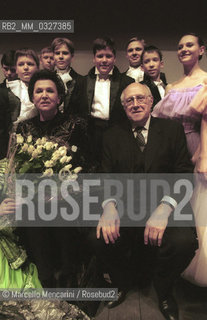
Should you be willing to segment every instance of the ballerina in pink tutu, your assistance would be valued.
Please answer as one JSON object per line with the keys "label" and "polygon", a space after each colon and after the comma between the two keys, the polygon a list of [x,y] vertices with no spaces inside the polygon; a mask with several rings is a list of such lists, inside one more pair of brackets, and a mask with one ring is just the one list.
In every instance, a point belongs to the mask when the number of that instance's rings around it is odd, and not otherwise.
{"label": "ballerina in pink tutu", "polygon": [[199,245],[198,249],[195,256],[190,264],[184,272],[183,277],[192,282],[202,286],[207,286],[207,275],[206,271],[207,265],[207,216],[206,212],[207,202],[207,182],[205,179],[205,172],[207,172],[207,73],[199,67],[199,61],[202,57],[205,51],[205,47],[201,38],[197,34],[190,33],[183,35],[179,42],[177,51],[179,61],[183,64],[184,75],[177,81],[167,86],[165,96],[154,108],[152,115],[155,117],[170,118],[179,121],[183,124],[186,136],[189,151],[195,164],[195,172],[201,173],[195,176],[195,187],[191,203],[194,212]]}

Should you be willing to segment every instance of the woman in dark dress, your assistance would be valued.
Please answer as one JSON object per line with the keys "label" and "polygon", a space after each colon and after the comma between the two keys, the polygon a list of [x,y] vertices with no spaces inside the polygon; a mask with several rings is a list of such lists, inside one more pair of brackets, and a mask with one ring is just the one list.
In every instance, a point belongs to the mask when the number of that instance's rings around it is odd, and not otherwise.
{"label": "woman in dark dress", "polygon": [[[64,94],[64,85],[56,74],[48,71],[42,70],[33,75],[29,89],[30,96],[36,107],[39,112],[39,116],[27,120],[19,124],[17,129],[25,138],[32,133],[34,141],[42,137],[57,138],[57,141],[69,146],[75,144],[79,145],[79,136],[83,142],[86,135],[86,124],[80,119],[66,119],[63,115],[58,112],[58,106],[61,102]],[[77,249],[77,245],[75,235],[78,239],[76,228],[62,228],[36,227],[16,228],[22,243],[26,248],[30,261],[35,262],[40,275],[41,285],[38,281],[39,288],[40,286],[52,288],[56,286],[54,275],[56,265],[61,268],[60,272],[65,276],[65,286],[68,287],[68,282],[73,275],[74,267],[77,263],[75,254]],[[74,319],[91,320],[82,310],[75,306],[64,301],[54,300],[56,301],[44,300],[27,300],[25,301],[17,300],[15,301],[0,302],[0,316],[9,319],[31,318],[48,320],[51,319],[62,319],[69,318]],[[79,146],[73,160],[84,167],[85,161],[85,151],[79,151]],[[35,288],[38,287],[36,281]],[[54,254],[56,250],[58,254]]]}
{"label": "woman in dark dress", "polygon": [[[28,90],[30,99],[34,104],[40,115],[22,122],[18,126],[17,133],[21,133],[24,138],[32,134],[34,142],[39,138],[45,137],[61,145],[67,146],[68,150],[71,151],[71,146],[77,147],[72,154],[71,164],[75,167],[82,166],[82,172],[90,172],[93,167],[93,162],[91,156],[89,141],[87,137],[87,124],[85,120],[77,117],[66,116],[58,111],[58,107],[62,102],[65,94],[64,85],[62,81],[56,73],[46,70],[42,70],[35,73],[30,80]],[[60,287],[77,287],[77,274],[79,270],[81,256],[80,249],[81,247],[79,242],[81,237],[79,233],[79,229],[74,227],[66,228],[45,228],[37,227],[35,228],[24,228],[24,234],[23,241],[29,254],[36,264],[38,269],[40,279],[44,287],[53,287],[58,285]],[[54,277],[54,273],[58,270],[60,274],[58,284]]]}

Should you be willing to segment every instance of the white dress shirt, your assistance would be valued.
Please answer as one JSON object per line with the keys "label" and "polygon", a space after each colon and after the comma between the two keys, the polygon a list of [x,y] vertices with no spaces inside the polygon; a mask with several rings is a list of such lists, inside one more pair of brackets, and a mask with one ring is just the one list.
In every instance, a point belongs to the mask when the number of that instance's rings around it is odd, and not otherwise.
{"label": "white dress shirt", "polygon": [[164,98],[165,94],[165,90],[163,81],[161,80],[159,81],[154,81],[154,83],[157,87],[159,91],[161,98]]}
{"label": "white dress shirt", "polygon": [[[111,81],[108,76],[106,80],[100,77],[100,74],[96,67],[95,71],[96,77],[96,79],[94,91],[94,99],[93,97],[91,116],[97,118],[104,120],[108,120],[109,119],[110,107],[110,91]],[[110,76],[113,72],[113,71],[112,69],[109,74]]]}
{"label": "white dress shirt", "polygon": [[18,118],[15,123],[31,118],[37,115],[39,113],[38,112],[33,103],[30,101],[28,93],[28,88],[23,81],[19,80],[8,81],[8,86],[10,89],[14,94],[16,96],[20,99],[21,105],[20,114]]}
{"label": "white dress shirt", "polygon": [[67,92],[67,88],[66,84],[67,82],[72,80],[72,78],[69,73],[70,73],[70,68],[66,70],[62,70],[56,69],[57,74],[59,75],[63,82],[65,87],[65,91]]}
{"label": "white dress shirt", "polygon": [[139,81],[143,81],[144,77],[144,72],[141,68],[140,65],[138,68],[134,68],[130,66],[129,65],[129,69],[127,71],[126,75],[134,79],[136,83],[141,82]]}

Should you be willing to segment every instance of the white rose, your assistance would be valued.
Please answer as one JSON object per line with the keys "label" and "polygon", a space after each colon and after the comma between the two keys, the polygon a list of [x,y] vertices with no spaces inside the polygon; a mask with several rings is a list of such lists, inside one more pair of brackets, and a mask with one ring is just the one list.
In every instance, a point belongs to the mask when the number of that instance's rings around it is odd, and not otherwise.
{"label": "white rose", "polygon": [[71,161],[72,160],[72,156],[67,156],[67,163]]}
{"label": "white rose", "polygon": [[30,143],[32,142],[32,135],[29,135],[27,138],[27,142]]}
{"label": "white rose", "polygon": [[42,152],[42,147],[43,149],[42,145],[38,145],[36,149],[36,150],[38,153],[39,154],[43,153]]}
{"label": "white rose", "polygon": [[27,151],[28,147],[28,144],[26,143],[25,142],[21,149],[22,153],[23,152]]}
{"label": "white rose", "polygon": [[67,159],[68,157],[66,155],[64,156],[59,160],[61,162],[59,163],[63,163],[67,162]]}
{"label": "white rose", "polygon": [[43,137],[41,140],[41,144],[43,144],[44,145],[47,141],[46,137]]}
{"label": "white rose", "polygon": [[77,146],[73,145],[71,148],[72,153],[73,152],[76,152],[77,150]]}
{"label": "white rose", "polygon": [[16,136],[16,140],[17,144],[22,144],[24,141],[24,139],[21,134],[17,134]]}
{"label": "white rose", "polygon": [[61,158],[61,154],[57,151],[53,153],[52,156],[52,160],[55,161],[56,161]]}
{"label": "white rose", "polygon": [[44,171],[42,176],[48,176],[49,177],[53,175],[53,169],[51,168],[49,168]]}
{"label": "white rose", "polygon": [[55,162],[52,160],[47,160],[44,164],[46,168],[50,168],[54,166]]}
{"label": "white rose", "polygon": [[66,165],[63,169],[63,170],[68,171],[72,168],[72,164],[70,164]]}
{"label": "white rose", "polygon": [[60,151],[61,156],[65,156],[67,153],[67,148],[64,146],[60,147],[58,149],[59,153]]}
{"label": "white rose", "polygon": [[43,139],[39,138],[37,139],[35,144],[37,145],[41,145],[42,144],[42,140]]}
{"label": "white rose", "polygon": [[54,147],[52,142],[46,142],[44,146],[44,147],[46,150],[50,150]]}
{"label": "white rose", "polygon": [[31,145],[27,148],[29,149],[27,150],[29,154],[32,154],[35,149],[33,145]]}
{"label": "white rose", "polygon": [[82,169],[82,167],[78,166],[80,167],[77,167],[73,170],[75,174],[79,173]]}
{"label": "white rose", "polygon": [[61,156],[66,156],[67,152],[66,150],[61,150],[60,153]]}
{"label": "white rose", "polygon": [[38,150],[36,148],[32,153],[32,158],[37,158],[39,154]]}
{"label": "white rose", "polygon": [[67,151],[67,147],[65,146],[61,146],[61,148],[60,146],[58,150],[60,151],[64,150]]}

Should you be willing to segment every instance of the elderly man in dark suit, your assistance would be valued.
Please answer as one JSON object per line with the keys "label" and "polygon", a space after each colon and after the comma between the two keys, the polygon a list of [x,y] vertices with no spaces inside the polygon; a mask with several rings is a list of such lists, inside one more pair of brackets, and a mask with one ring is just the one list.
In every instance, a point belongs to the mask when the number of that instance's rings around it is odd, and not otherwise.
{"label": "elderly man in dark suit", "polygon": [[[172,295],[173,284],[194,256],[197,245],[194,229],[190,227],[168,227],[168,221],[176,205],[175,194],[161,197],[158,206],[148,219],[145,226],[137,228],[120,228],[120,218],[116,206],[116,201],[110,199],[102,204],[104,210],[97,227],[96,253],[98,257],[109,272],[113,284],[122,289],[126,287],[130,270],[130,265],[126,256],[127,248],[134,242],[145,245],[147,251],[149,247],[156,253],[157,258],[154,270],[154,284],[159,300],[159,307],[166,319],[178,319],[178,310],[177,305]],[[102,172],[109,173],[174,173],[187,173],[192,172],[192,166],[187,149],[183,127],[179,123],[164,119],[154,118],[149,115],[153,100],[149,87],[136,83],[132,83],[123,92],[121,98],[128,120],[114,126],[107,131],[104,136],[103,149]],[[124,290],[119,293],[119,299],[110,303],[108,307],[113,307],[124,299]],[[192,212],[189,204],[186,209]]]}

